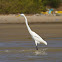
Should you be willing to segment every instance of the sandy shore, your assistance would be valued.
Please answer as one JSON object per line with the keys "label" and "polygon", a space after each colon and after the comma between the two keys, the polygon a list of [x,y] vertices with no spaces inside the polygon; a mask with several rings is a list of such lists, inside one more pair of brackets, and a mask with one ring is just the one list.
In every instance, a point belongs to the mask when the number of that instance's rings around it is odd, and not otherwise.
{"label": "sandy shore", "polygon": [[[28,22],[31,23],[40,23],[53,22],[60,22],[61,24],[62,20],[62,16],[46,16],[42,15],[38,16],[34,15],[29,15],[28,17],[27,15]],[[0,15],[0,23],[25,23],[24,18],[20,16],[21,17],[15,17],[18,15]]]}

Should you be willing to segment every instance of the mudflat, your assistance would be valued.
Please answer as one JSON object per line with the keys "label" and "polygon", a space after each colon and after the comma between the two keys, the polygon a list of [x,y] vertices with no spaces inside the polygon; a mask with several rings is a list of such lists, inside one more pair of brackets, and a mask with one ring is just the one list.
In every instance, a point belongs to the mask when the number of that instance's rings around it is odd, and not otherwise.
{"label": "mudflat", "polygon": [[[51,22],[49,23],[54,22],[60,22],[61,24],[62,20],[62,16],[48,16],[42,15],[38,16],[34,15],[26,15],[27,18],[29,23],[46,23]],[[13,14],[10,15],[0,15],[0,23],[25,23],[24,17],[19,16],[21,17],[19,17],[18,18],[16,14],[11,15]]]}
{"label": "mudflat", "polygon": [[[29,33],[25,24],[0,24],[0,40],[3,41],[19,41],[24,40],[24,41],[28,40],[32,40],[32,39]],[[45,40],[53,39],[57,39],[58,41],[59,38],[62,39],[62,24],[29,24],[30,28],[39,35]]]}

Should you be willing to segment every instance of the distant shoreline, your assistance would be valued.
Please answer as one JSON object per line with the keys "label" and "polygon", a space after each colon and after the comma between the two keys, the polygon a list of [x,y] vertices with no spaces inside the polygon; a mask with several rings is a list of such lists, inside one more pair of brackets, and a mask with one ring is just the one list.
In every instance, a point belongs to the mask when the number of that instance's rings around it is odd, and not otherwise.
{"label": "distant shoreline", "polygon": [[[27,18],[29,23],[33,24],[36,23],[62,23],[62,16],[51,16],[39,15],[40,16],[34,15],[28,15],[26,16]],[[0,24],[6,23],[5,24],[18,23],[24,24],[25,22],[24,18],[20,16],[21,17],[17,17],[17,15],[13,14],[15,15],[10,14],[12,15],[0,15]]]}

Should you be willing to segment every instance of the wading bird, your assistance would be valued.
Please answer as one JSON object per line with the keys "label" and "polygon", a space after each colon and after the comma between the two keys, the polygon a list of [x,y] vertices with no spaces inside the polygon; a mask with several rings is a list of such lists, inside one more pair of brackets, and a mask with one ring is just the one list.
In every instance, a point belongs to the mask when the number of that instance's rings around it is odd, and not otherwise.
{"label": "wading bird", "polygon": [[35,42],[36,48],[37,51],[38,49],[37,45],[42,43],[43,44],[47,45],[47,42],[43,40],[40,36],[30,29],[29,25],[28,24],[26,16],[23,14],[19,14],[19,16],[23,16],[25,18],[25,22],[28,30],[31,36]]}

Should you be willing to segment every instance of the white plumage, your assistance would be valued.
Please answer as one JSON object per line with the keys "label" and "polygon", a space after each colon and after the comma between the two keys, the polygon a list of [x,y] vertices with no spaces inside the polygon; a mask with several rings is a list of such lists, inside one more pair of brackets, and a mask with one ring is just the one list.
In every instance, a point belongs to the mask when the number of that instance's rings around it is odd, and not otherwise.
{"label": "white plumage", "polygon": [[34,40],[36,45],[36,49],[38,50],[37,44],[41,44],[40,43],[47,45],[47,42],[43,40],[40,36],[30,29],[29,25],[28,24],[26,16],[23,14],[19,14],[25,18],[25,22],[28,30],[30,34]]}

